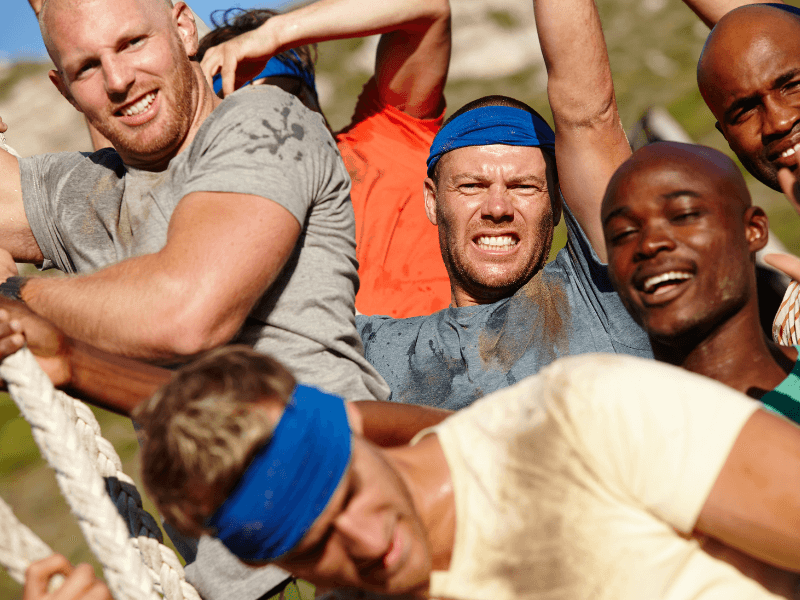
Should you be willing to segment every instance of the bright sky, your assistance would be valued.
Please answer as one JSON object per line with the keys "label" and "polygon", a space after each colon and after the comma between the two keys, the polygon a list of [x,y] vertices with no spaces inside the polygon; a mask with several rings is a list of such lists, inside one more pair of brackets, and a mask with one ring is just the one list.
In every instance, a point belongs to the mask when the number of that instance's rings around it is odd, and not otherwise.
{"label": "bright sky", "polygon": [[[46,55],[34,14],[26,0],[4,0],[3,14],[7,20],[0,35],[0,60],[14,60],[22,58],[38,58]],[[189,5],[206,23],[210,25],[210,15],[214,10],[235,7],[250,8],[255,6],[275,8],[289,3],[285,0],[229,0],[229,4],[224,0],[189,0]]]}

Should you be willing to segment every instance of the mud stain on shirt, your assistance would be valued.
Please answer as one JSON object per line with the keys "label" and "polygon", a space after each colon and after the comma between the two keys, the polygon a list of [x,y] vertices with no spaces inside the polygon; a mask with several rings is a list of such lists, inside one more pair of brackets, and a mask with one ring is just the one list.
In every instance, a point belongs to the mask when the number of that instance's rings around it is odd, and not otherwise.
{"label": "mud stain on shirt", "polygon": [[501,307],[491,315],[479,337],[479,353],[485,368],[507,371],[535,345],[538,349],[540,362],[547,363],[569,353],[569,334],[571,330],[571,310],[563,278],[541,271]]}

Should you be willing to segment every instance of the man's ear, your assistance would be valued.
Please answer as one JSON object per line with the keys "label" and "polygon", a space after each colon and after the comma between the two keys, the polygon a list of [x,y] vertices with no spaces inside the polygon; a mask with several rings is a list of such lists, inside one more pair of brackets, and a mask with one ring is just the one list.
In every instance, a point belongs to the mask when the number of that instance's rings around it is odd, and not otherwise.
{"label": "man's ear", "polygon": [[57,70],[50,70],[48,74],[51,82],[52,82],[64,98],[77,110],[82,113],[83,112],[75,102]]}
{"label": "man's ear", "polygon": [[750,252],[756,252],[764,248],[768,242],[769,230],[768,218],[763,209],[757,206],[751,206],[746,211],[744,217],[745,232]]}
{"label": "man's ear", "polygon": [[180,1],[175,3],[172,10],[172,17],[174,21],[188,57],[194,57],[197,53],[199,44],[197,28],[195,21],[195,16],[191,10],[184,2]]}
{"label": "man's ear", "polygon": [[363,417],[356,403],[350,402],[346,402],[345,407],[351,429],[355,433],[359,435],[363,435],[364,428],[363,423]]}
{"label": "man's ear", "polygon": [[436,198],[437,192],[436,183],[430,178],[426,178],[424,182],[424,198],[426,214],[429,220],[434,226],[438,226],[436,215]]}

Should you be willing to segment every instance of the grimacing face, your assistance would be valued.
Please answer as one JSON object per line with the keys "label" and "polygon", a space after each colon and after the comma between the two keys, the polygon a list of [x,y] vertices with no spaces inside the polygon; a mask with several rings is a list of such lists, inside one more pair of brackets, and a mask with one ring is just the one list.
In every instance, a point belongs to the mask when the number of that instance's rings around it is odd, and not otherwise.
{"label": "grimacing face", "polygon": [[745,167],[759,180],[776,190],[781,190],[776,176],[779,169],[785,167],[795,171],[800,147],[800,19],[777,10],[760,7],[747,7],[734,13],[713,36],[701,59],[698,78],[703,97],[718,121],[718,127]]}
{"label": "grimacing face", "polygon": [[738,200],[730,201],[731,185],[726,185],[721,174],[708,164],[685,156],[657,156],[652,153],[647,160],[637,160],[637,154],[617,171],[610,184],[602,208],[603,227],[608,251],[610,277],[625,307],[653,339],[667,345],[687,334],[702,336],[741,308],[751,297],[754,274],[752,253],[766,242],[766,217],[758,207],[745,208]]}
{"label": "grimacing face", "polygon": [[393,594],[425,589],[429,583],[432,561],[426,533],[415,508],[408,489],[399,475],[375,446],[358,435],[354,435],[351,463],[328,505],[295,549],[275,562],[298,577],[323,588],[352,587]]}
{"label": "grimacing face", "polygon": [[550,188],[553,184],[548,178],[544,153],[539,148],[496,144],[461,148],[449,152],[442,157],[438,166],[438,182],[427,178],[425,186],[426,211],[431,222],[438,226],[442,255],[453,285],[456,304],[460,306],[490,302],[511,295],[545,265],[551,247],[554,227],[560,217],[560,204],[551,200]]}
{"label": "grimacing face", "polygon": [[51,78],[61,92],[114,146],[128,165],[145,167],[166,160],[178,152],[187,137],[198,104],[198,91],[194,72],[188,57],[196,48],[195,30],[186,6],[180,2],[170,11],[161,0],[51,0],[45,10],[49,46],[59,71],[51,71]]}

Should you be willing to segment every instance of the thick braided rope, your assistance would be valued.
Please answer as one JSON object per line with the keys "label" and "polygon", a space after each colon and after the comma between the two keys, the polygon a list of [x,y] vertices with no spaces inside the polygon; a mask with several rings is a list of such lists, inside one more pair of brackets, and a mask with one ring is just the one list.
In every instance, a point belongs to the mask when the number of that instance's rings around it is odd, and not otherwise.
{"label": "thick braided rope", "polygon": [[116,600],[159,600],[153,581],[139,554],[130,542],[126,526],[106,492],[105,483],[78,437],[76,425],[60,407],[53,386],[28,349],[23,348],[0,363],[0,375],[7,383],[10,395],[31,427],[33,436],[43,456],[54,470],[57,481],[74,514],[92,551],[102,563],[107,583]]}
{"label": "thick braided rope", "polygon": [[183,567],[172,549],[162,544],[162,533],[153,517],[143,508],[141,497],[132,479],[122,471],[121,461],[112,444],[102,436],[99,424],[94,415],[87,405],[60,391],[56,391],[56,397],[71,421],[76,424],[79,437],[91,457],[95,457],[98,472],[106,481],[108,492],[121,515],[126,519],[133,543],[141,553],[144,562],[150,571],[153,580],[161,583],[161,590],[168,600],[200,600],[199,594],[185,579]]}
{"label": "thick braided rope", "polygon": [[25,572],[30,563],[45,558],[53,553],[49,546],[44,542],[33,532],[16,518],[11,508],[0,498],[0,564],[5,566],[10,576],[20,584],[24,583]]}
{"label": "thick braided rope", "polygon": [[785,292],[784,298],[773,322],[772,333],[775,342],[784,345],[794,345],[799,343],[798,320],[800,316],[800,285],[797,281],[792,281]]}
{"label": "thick braided rope", "polygon": [[[122,470],[121,461],[112,444],[102,437],[99,425],[90,409],[84,404],[57,390],[54,397],[77,426],[80,438],[91,457],[96,457],[98,473],[106,480],[108,492],[121,515],[126,517],[133,544],[139,551],[154,581],[160,582],[162,593],[170,600],[200,600],[199,594],[186,580],[182,565],[172,549],[164,545],[160,528],[150,514],[143,509],[141,499],[133,481]],[[4,135],[0,132],[0,146],[14,155],[20,156],[6,144]]]}

